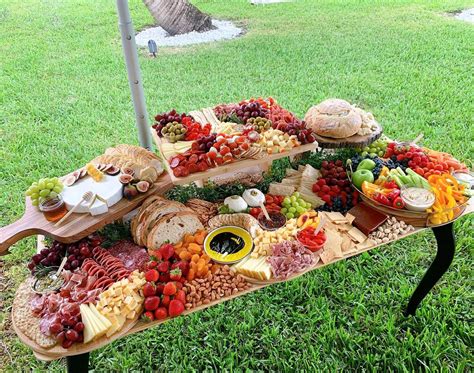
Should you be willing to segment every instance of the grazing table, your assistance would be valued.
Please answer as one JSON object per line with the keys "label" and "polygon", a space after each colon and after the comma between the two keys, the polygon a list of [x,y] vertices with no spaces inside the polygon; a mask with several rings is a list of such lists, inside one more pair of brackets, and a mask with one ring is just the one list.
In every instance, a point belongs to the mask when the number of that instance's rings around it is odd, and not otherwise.
{"label": "grazing table", "polygon": [[[412,295],[404,312],[406,316],[415,314],[417,307],[447,270],[453,260],[455,249],[455,238],[453,230],[453,220],[447,224],[431,228],[437,241],[437,253],[434,260]],[[32,349],[35,355],[39,360],[50,361],[66,357],[68,372],[88,372],[89,353],[110,343],[115,340],[157,325],[168,320],[158,320],[148,323],[139,321],[132,326],[98,342],[94,342],[84,345],[79,348],[73,348],[59,353],[38,348],[13,324],[14,328],[20,339]],[[224,301],[252,292],[281,281],[273,281],[269,283],[255,284],[249,289],[231,296],[185,311],[184,315],[196,312]],[[357,252],[348,254],[325,264],[319,262],[314,266],[292,276],[285,281],[291,280],[308,272],[373,249],[382,245],[375,245]],[[166,173],[160,178],[153,193],[163,194],[174,186]],[[93,224],[95,230],[111,222],[109,217],[105,216],[102,220],[95,218]],[[474,200],[472,198],[461,216],[474,212]],[[397,240],[423,231],[429,228],[415,228],[415,230],[398,238]],[[7,252],[7,245],[2,245],[2,254]],[[124,214],[130,209],[124,209]],[[120,217],[115,215],[116,220]],[[393,240],[386,243],[394,242]]]}

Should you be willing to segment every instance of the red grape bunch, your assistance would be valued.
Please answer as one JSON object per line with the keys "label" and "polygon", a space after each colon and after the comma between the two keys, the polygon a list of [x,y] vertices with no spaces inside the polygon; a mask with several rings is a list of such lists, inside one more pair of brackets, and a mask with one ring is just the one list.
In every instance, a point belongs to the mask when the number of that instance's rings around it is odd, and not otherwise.
{"label": "red grape bunch", "polygon": [[216,141],[216,134],[210,134],[206,136],[203,136],[196,141],[192,144],[192,150],[197,151],[202,151],[206,153],[209,152],[209,151]]}
{"label": "red grape bunch", "polygon": [[52,267],[59,266],[64,256],[67,255],[67,261],[64,267],[67,270],[74,270],[82,265],[82,262],[87,258],[92,257],[92,249],[101,244],[103,240],[97,235],[92,235],[75,243],[69,244],[64,244],[54,240],[50,247],[41,250],[40,253],[33,255],[28,265],[28,267],[33,274],[39,265],[40,268],[45,267]]}
{"label": "red grape bunch", "polygon": [[236,116],[243,122],[241,123],[246,123],[249,118],[255,118],[259,117],[266,118],[269,112],[269,110],[263,107],[257,102],[243,102],[238,107],[235,112]]}
{"label": "red grape bunch", "polygon": [[79,343],[83,342],[83,335],[84,325],[81,318],[79,303],[74,303],[74,302],[67,305],[62,305],[56,315],[56,316],[49,326],[49,330],[52,335],[54,335],[63,348],[70,348],[75,342]]}

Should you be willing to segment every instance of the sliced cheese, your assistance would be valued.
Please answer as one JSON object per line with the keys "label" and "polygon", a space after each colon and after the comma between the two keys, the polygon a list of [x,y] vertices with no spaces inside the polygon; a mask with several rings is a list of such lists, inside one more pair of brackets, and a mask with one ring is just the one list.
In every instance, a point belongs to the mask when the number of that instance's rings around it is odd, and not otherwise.
{"label": "sliced cheese", "polygon": [[84,339],[83,343],[88,343],[92,341],[95,335],[95,332],[93,328],[91,320],[90,320],[88,315],[84,310],[84,308],[88,306],[84,304],[80,305],[81,318],[84,325],[84,329],[83,333]]}

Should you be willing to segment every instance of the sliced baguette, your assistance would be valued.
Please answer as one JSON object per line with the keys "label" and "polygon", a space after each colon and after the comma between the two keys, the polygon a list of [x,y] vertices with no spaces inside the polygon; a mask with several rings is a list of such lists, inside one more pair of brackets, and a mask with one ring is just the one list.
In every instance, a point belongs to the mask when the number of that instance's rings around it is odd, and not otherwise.
{"label": "sliced baguette", "polygon": [[192,212],[187,207],[180,203],[175,201],[166,201],[166,202],[156,207],[152,206],[143,220],[137,227],[136,234],[137,240],[139,245],[145,245],[147,241],[147,237],[149,233],[155,224],[157,222],[163,217],[168,214],[178,212]]}
{"label": "sliced baguette", "polygon": [[180,212],[169,214],[163,217],[158,221],[156,223],[148,235],[147,242],[147,249],[157,250],[163,244],[167,242],[175,244],[182,240],[185,234],[194,234],[196,231],[204,228],[197,215],[192,212]]}
{"label": "sliced baguette", "polygon": [[138,212],[134,217],[131,222],[131,227],[130,225],[132,236],[133,237],[135,237],[135,233],[136,227],[139,222],[140,217],[143,213],[147,207],[156,202],[165,200],[164,198],[158,195],[152,195],[144,201],[140,207]]}
{"label": "sliced baguette", "polygon": [[140,243],[141,232],[142,230],[142,225],[145,221],[150,215],[155,210],[167,205],[170,201],[163,199],[159,199],[154,201],[147,206],[137,214],[136,218],[136,222],[134,225],[134,229],[132,233],[132,236],[137,244],[143,245],[143,243]]}

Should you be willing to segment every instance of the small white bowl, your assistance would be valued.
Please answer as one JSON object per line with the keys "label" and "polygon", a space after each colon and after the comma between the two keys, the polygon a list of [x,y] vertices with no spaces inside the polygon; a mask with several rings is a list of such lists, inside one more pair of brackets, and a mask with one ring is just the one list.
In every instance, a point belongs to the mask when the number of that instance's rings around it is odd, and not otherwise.
{"label": "small white bowl", "polygon": [[422,188],[417,188],[418,189],[422,189],[431,194],[431,196],[430,200],[425,203],[419,203],[415,204],[405,196],[407,192],[406,193],[407,189],[411,188],[415,188],[417,187],[411,187],[407,188],[402,188],[400,195],[405,204],[405,208],[408,210],[418,212],[424,212],[429,208],[435,203],[435,195],[430,191],[426,189]]}

